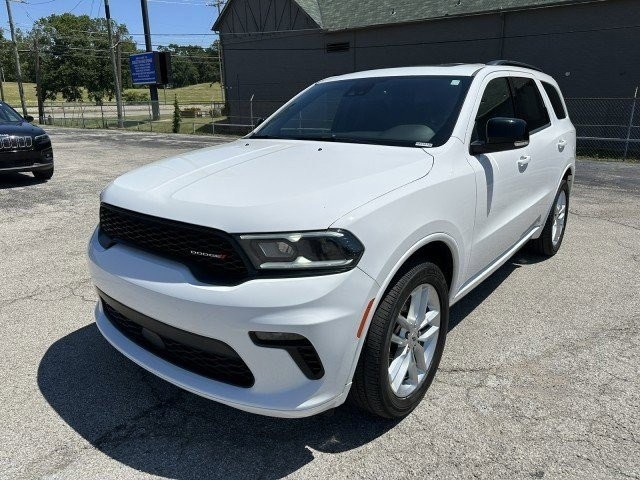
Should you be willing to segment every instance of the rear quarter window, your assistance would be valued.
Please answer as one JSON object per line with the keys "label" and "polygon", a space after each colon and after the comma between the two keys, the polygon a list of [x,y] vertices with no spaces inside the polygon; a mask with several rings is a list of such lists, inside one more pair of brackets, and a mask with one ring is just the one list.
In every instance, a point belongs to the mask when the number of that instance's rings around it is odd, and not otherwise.
{"label": "rear quarter window", "polygon": [[567,117],[567,114],[562,101],[560,93],[556,87],[551,84],[545,82],[541,82],[549,98],[556,116],[559,119],[563,119]]}
{"label": "rear quarter window", "polygon": [[526,121],[530,131],[534,132],[543,128],[550,124],[550,119],[547,110],[537,86],[534,80],[530,78],[518,77],[513,77],[510,79],[515,111],[515,116]]}

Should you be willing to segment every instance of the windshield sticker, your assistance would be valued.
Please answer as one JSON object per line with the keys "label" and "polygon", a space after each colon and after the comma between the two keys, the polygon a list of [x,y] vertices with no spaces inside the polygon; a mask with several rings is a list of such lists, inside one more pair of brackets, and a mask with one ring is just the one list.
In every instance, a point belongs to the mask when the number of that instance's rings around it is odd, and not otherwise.
{"label": "windshield sticker", "polygon": [[417,147],[432,147],[433,145],[432,143],[418,142],[416,142],[415,145]]}
{"label": "windshield sticker", "polygon": [[462,82],[458,79],[455,79],[451,81],[451,85],[453,86],[456,86],[460,84]]}

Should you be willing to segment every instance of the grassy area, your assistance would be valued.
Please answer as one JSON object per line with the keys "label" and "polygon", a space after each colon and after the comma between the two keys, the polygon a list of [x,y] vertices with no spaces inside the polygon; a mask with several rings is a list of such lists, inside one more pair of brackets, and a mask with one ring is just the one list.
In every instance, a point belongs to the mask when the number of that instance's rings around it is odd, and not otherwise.
{"label": "grassy area", "polygon": [[[203,83],[185,87],[172,89],[170,88],[159,90],[159,100],[164,103],[166,94],[166,103],[168,104],[173,103],[175,95],[180,103],[197,102],[219,102],[223,100],[219,83]],[[138,89],[129,89],[126,91],[145,91]]]}
{"label": "grassy area", "polygon": [[[20,99],[18,90],[18,86],[16,82],[4,82],[3,85],[5,100],[7,103],[15,108],[20,106]],[[29,104],[37,104],[36,92],[34,83],[23,83],[26,102]]]}
{"label": "grassy area", "polygon": [[[203,83],[175,89],[167,88],[166,91],[160,87],[159,94],[159,99],[161,103],[165,103],[165,91],[167,104],[173,103],[174,95],[177,95],[179,102],[183,103],[194,102],[202,102],[206,103],[214,101],[219,102],[222,98],[220,83]],[[17,83],[15,82],[5,82],[3,85],[5,96],[5,101],[14,107],[20,107],[20,100]],[[26,101],[28,105],[35,105],[37,101],[35,87],[35,83],[23,83]],[[127,89],[124,91],[148,92],[148,89]],[[63,98],[59,98],[55,101],[62,102]],[[84,100],[88,101],[86,94]]]}
{"label": "grassy area", "polygon": [[[134,131],[164,133],[172,133],[172,119],[170,115],[162,115],[160,120],[149,122],[148,116],[128,116],[124,123],[124,130]],[[64,119],[60,118],[56,118],[54,124],[60,126],[94,129],[109,128],[117,128],[117,119],[113,117],[105,118],[85,118],[84,120],[76,116]],[[181,125],[179,133],[188,134],[211,134],[215,132],[212,129],[212,122],[224,122],[225,117],[212,118],[208,116],[203,117],[183,119]],[[218,127],[215,133],[222,133]]]}

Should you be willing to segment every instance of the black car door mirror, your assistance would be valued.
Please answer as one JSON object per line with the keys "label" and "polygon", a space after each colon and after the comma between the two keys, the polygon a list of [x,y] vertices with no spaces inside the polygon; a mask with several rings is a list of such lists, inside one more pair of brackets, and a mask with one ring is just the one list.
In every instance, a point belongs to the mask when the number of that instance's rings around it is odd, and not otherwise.
{"label": "black car door mirror", "polygon": [[491,119],[487,122],[486,129],[486,141],[474,141],[470,146],[470,153],[473,155],[523,148],[529,144],[529,130],[526,121],[516,118],[496,117]]}
{"label": "black car door mirror", "polygon": [[30,115],[27,115],[23,118],[29,123],[30,123],[34,121],[34,117]]}

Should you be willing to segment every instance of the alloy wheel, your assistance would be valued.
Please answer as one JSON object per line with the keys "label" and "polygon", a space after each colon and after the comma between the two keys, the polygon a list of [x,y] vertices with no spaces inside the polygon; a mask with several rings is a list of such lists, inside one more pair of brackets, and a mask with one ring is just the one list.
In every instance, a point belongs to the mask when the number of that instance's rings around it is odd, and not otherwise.
{"label": "alloy wheel", "polygon": [[562,236],[566,220],[566,209],[567,199],[565,191],[561,190],[554,206],[552,230],[552,242],[554,247],[557,246]]}
{"label": "alloy wheel", "polygon": [[415,288],[405,301],[395,322],[391,338],[389,353],[388,379],[392,391],[397,397],[404,398],[410,395],[420,387],[425,380],[434,356],[438,341],[440,325],[440,298],[435,288],[430,284],[422,284]]}

